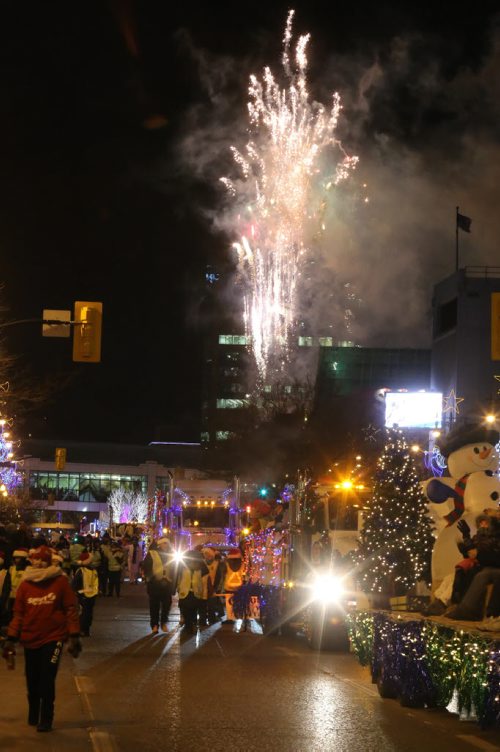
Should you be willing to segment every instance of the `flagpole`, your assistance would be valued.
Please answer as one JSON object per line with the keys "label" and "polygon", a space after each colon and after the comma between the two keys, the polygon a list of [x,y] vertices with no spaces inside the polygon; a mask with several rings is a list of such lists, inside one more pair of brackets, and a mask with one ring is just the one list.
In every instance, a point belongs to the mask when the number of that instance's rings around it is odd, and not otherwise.
{"label": "flagpole", "polygon": [[456,272],[458,272],[459,268],[459,227],[458,222],[459,208],[457,205],[456,210],[456,247],[455,260]]}

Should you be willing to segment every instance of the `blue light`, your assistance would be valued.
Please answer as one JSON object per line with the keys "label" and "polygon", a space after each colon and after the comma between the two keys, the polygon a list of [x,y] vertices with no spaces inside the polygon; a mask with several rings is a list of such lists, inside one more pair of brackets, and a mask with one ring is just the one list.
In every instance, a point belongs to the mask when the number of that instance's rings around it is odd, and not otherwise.
{"label": "blue light", "polygon": [[266,488],[261,488],[259,491],[259,495],[262,497],[266,497],[268,493],[268,489]]}

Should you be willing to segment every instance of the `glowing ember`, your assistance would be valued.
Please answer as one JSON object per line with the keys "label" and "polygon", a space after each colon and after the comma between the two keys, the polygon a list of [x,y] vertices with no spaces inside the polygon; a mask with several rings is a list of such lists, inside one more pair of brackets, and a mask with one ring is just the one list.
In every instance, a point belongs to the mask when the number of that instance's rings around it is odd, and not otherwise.
{"label": "glowing ember", "polygon": [[246,285],[245,310],[245,324],[261,378],[266,378],[270,363],[279,364],[287,359],[290,335],[295,323],[298,285],[303,257],[308,249],[308,226],[319,214],[314,205],[315,192],[322,183],[319,166],[320,157],[328,146],[340,149],[342,157],[326,187],[346,178],[359,159],[346,155],[334,134],[341,108],[339,95],[335,92],[330,109],[309,100],[306,82],[307,63],[306,52],[309,35],[300,36],[295,49],[296,70],[292,70],[290,51],[294,11],[289,11],[285,32],[282,61],[287,87],[281,89],[269,68],[265,68],[262,81],[252,74],[250,78],[248,110],[252,137],[241,151],[232,146],[233,156],[242,173],[242,180],[221,179],[238,204],[237,232],[241,239],[233,244],[238,254],[239,268]]}

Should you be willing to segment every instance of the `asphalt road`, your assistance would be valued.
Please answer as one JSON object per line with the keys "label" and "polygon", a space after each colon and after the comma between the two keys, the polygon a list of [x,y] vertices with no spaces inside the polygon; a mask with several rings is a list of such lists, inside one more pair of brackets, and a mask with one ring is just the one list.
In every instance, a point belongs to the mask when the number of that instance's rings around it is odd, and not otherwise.
{"label": "asphalt road", "polygon": [[0,706],[0,749],[4,752],[35,752],[42,750],[81,752],[219,752],[312,752],[330,750],[337,752],[465,752],[500,749],[500,731],[481,732],[475,723],[459,721],[456,716],[444,711],[410,710],[391,700],[381,700],[367,673],[350,654],[314,653],[299,639],[262,636],[253,632],[235,633],[230,625],[215,625],[194,636],[183,636],[175,609],[167,634],[150,635],[144,586],[125,586],[122,599],[101,598],[96,607],[92,636],[84,641],[84,651],[77,662],[65,654],[58,679],[55,731],[42,736],[26,725],[26,706],[21,655],[15,672],[5,671]]}

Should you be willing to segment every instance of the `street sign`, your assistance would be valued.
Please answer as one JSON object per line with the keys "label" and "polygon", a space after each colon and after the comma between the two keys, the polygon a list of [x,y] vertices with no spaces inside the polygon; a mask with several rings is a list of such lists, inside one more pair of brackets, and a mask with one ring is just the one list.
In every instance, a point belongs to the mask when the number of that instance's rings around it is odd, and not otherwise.
{"label": "street sign", "polygon": [[47,337],[64,337],[69,338],[71,333],[71,311],[61,310],[44,309],[42,316],[43,320],[42,331],[42,336]]}

